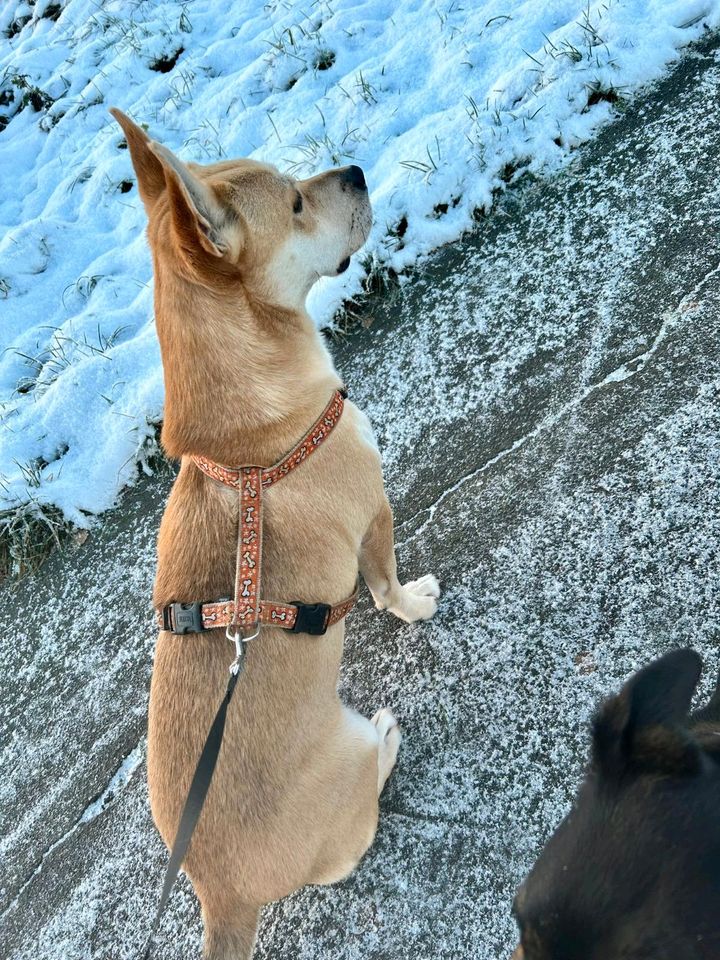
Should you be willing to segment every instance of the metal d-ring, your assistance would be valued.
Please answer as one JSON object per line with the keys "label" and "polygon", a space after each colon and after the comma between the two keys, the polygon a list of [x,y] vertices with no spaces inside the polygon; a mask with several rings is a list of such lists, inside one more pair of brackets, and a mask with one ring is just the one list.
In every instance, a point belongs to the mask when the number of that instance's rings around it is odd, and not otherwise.
{"label": "metal d-ring", "polygon": [[245,653],[243,644],[258,637],[260,632],[260,625],[259,622],[247,628],[235,625],[229,625],[226,629],[226,636],[229,641],[234,643],[236,656],[229,668],[230,672],[236,676],[239,671]]}

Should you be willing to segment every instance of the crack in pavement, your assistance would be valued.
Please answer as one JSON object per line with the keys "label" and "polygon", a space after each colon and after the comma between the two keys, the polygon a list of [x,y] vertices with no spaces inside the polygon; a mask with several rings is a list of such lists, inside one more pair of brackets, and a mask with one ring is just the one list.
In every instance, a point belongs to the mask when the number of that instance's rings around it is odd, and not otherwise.
{"label": "crack in pavement", "polygon": [[720,264],[701,279],[683,299],[675,310],[666,314],[657,333],[646,350],[623,363],[600,380],[585,387],[580,393],[564,404],[556,412],[545,417],[529,431],[474,470],[462,477],[446,490],[430,505],[422,509],[399,525],[398,532],[426,514],[424,522],[405,538],[395,542],[396,550],[404,547],[424,532],[433,520],[438,509],[445,500],[467,483],[481,475],[538,436],[554,426],[566,415],[579,407],[593,394],[612,384],[627,381],[643,370],[654,355],[670,330],[675,329],[697,309],[698,305],[695,300],[707,282],[720,273]]}
{"label": "crack in pavement", "polygon": [[417,811],[412,811],[389,808],[381,808],[381,816],[383,819],[390,818],[395,818],[407,820],[413,822],[452,827],[459,827],[472,831],[476,830],[479,825],[463,814],[459,814],[455,817],[439,814],[427,814]]}
{"label": "crack in pavement", "polygon": [[146,738],[144,735],[130,753],[124,758],[104,789],[86,808],[70,829],[48,847],[33,870],[20,887],[15,895],[0,915],[0,923],[15,908],[26,889],[42,871],[47,860],[52,853],[78,832],[84,826],[94,820],[113,804],[123,790],[127,787],[135,772],[145,758],[146,750]]}

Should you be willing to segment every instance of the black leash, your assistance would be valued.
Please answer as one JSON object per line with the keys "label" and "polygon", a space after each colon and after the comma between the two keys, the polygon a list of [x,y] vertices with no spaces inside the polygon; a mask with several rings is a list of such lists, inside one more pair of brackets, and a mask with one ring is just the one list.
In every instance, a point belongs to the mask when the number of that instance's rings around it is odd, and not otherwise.
{"label": "black leash", "polygon": [[142,960],[149,960],[158,926],[188,849],[189,844],[200,816],[212,779],[221,747],[228,708],[244,663],[244,651],[241,640],[236,640],[237,656],[230,668],[230,675],[226,691],[209,731],[194,773],[182,813],[166,871],[161,896]]}

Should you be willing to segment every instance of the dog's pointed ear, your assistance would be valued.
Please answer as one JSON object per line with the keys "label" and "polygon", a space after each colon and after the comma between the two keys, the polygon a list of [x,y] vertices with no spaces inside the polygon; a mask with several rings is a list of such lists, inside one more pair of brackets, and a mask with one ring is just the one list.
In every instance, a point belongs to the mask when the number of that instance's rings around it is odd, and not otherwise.
{"label": "dog's pointed ear", "polygon": [[218,199],[210,187],[193,174],[187,166],[166,147],[156,142],[152,142],[150,148],[163,165],[174,226],[182,247],[190,253],[199,245],[214,257],[222,258],[230,247],[222,235],[227,217]]}
{"label": "dog's pointed ear", "polygon": [[110,108],[110,113],[120,125],[125,135],[132,162],[137,178],[139,192],[147,212],[150,213],[158,197],[166,188],[165,174],[162,164],[150,148],[152,141],[146,132],[121,111],[116,108]]}
{"label": "dog's pointed ear", "polygon": [[699,679],[702,667],[701,657],[692,649],[681,649],[670,652],[636,673],[625,685],[619,694],[606,701],[600,708],[593,721],[593,757],[595,765],[606,779],[617,780],[630,771],[650,771],[677,775],[698,773],[701,768],[701,751],[687,731],[686,726],[691,700]]}
{"label": "dog's pointed ear", "polygon": [[222,258],[230,247],[223,237],[223,227],[227,218],[214,192],[190,171],[188,167],[167,148],[150,138],[146,132],[115,107],[110,111],[125,133],[138,182],[138,188],[148,214],[150,214],[160,194],[167,191],[174,228],[183,249],[191,255],[200,246],[213,257]]}

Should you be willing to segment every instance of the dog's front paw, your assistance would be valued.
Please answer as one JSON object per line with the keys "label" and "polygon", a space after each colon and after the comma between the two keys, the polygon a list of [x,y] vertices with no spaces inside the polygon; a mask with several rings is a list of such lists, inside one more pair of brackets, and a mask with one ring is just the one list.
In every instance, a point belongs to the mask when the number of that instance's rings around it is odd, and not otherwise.
{"label": "dog's front paw", "polygon": [[432,575],[426,575],[414,581],[409,582],[401,587],[401,594],[397,603],[392,604],[389,608],[391,612],[408,623],[432,618],[437,610],[437,601],[440,596],[440,588],[437,578]]}

